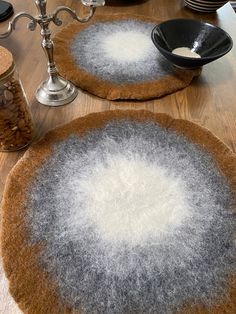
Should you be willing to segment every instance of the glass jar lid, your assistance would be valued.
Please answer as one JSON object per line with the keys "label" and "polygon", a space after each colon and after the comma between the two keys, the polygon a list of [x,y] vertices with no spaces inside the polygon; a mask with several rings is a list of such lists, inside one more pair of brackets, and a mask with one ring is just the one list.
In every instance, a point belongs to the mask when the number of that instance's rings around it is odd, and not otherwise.
{"label": "glass jar lid", "polygon": [[14,69],[14,62],[13,57],[11,52],[5,48],[1,46],[0,47],[0,80],[6,76],[7,75],[11,73]]}

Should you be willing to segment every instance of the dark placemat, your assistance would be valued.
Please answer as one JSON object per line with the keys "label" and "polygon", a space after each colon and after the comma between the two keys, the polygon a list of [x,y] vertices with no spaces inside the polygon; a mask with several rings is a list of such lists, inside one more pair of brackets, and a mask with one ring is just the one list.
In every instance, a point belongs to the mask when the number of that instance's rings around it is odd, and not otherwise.
{"label": "dark placemat", "polygon": [[155,47],[151,39],[151,32],[158,21],[152,18],[133,15],[107,15],[105,16],[97,16],[88,23],[84,24],[72,23],[57,34],[54,39],[56,45],[55,56],[58,68],[61,74],[81,88],[95,95],[112,100],[119,99],[139,99],[141,100],[154,98],[169,94],[185,87],[189,85],[195,75],[199,75],[200,70],[182,70],[175,67],[162,56]]}
{"label": "dark placemat", "polygon": [[10,282],[10,291],[23,311],[36,314],[55,313],[105,313],[161,313],[195,313],[234,314],[236,305],[235,276],[235,215],[236,157],[226,146],[208,131],[188,121],[174,119],[164,114],[154,114],[147,111],[111,111],[102,113],[96,113],[76,120],[47,134],[44,139],[30,149],[12,170],[8,178],[3,201],[2,252],[5,271]]}

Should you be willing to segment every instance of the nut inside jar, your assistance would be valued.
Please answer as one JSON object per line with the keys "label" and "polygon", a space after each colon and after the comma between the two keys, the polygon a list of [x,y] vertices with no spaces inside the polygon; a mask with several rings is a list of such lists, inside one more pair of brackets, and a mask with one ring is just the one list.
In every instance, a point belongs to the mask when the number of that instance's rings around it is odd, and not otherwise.
{"label": "nut inside jar", "polygon": [[0,86],[0,150],[5,151],[12,151],[20,149],[26,146],[31,142],[33,138],[34,130],[32,120],[29,112],[27,107],[28,107],[20,81],[13,78],[11,80]]}

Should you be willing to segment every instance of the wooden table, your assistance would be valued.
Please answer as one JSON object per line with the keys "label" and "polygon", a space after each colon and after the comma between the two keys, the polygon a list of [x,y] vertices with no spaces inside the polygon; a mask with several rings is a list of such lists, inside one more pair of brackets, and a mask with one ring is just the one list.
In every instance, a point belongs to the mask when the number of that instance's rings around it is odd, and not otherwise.
{"label": "wooden table", "polygon": [[[51,108],[41,105],[35,100],[34,93],[38,85],[46,76],[45,58],[40,45],[40,36],[38,31],[34,32],[28,31],[25,26],[25,21],[21,21],[16,30],[8,39],[0,41],[0,45],[7,47],[13,52],[31,107],[39,137],[50,129],[76,118],[92,112],[120,109],[145,109],[155,112],[167,113],[176,118],[188,119],[208,128],[236,153],[236,48],[223,58],[205,66],[200,77],[194,80],[190,87],[160,99],[142,102],[128,101],[108,101],[92,96],[80,90],[76,100],[71,104],[57,108]],[[215,14],[208,15],[197,13],[185,8],[182,0],[156,0],[136,1],[137,5],[124,5],[128,0],[119,1],[107,0],[107,6],[96,11],[100,13],[133,13],[152,16],[160,20],[170,19],[179,17],[201,19],[220,26],[230,34],[236,44],[236,16],[230,4],[226,5]],[[8,293],[8,287],[0,262],[0,314],[21,313],[17,306]],[[25,151],[13,153],[0,153],[0,198],[1,200],[7,174]],[[25,10],[35,15],[36,11],[33,0],[11,0],[16,12]],[[76,0],[72,1],[50,0],[48,4],[49,13],[58,5],[64,4],[81,10],[80,1]],[[65,25],[70,20],[66,14],[64,16]],[[0,31],[4,29],[5,23],[0,25]]]}

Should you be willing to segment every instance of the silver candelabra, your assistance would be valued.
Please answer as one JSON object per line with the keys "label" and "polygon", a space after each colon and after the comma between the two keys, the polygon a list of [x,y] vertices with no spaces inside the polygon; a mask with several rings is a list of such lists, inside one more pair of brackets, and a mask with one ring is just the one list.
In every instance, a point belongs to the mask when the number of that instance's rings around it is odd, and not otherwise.
{"label": "silver candelabra", "polygon": [[0,35],[0,39],[8,37],[16,27],[16,24],[19,19],[25,17],[31,20],[28,25],[28,30],[34,31],[38,25],[41,27],[42,47],[44,49],[48,63],[48,79],[40,84],[36,92],[36,98],[41,103],[48,106],[58,106],[66,104],[74,100],[78,93],[77,88],[69,81],[60,76],[57,70],[53,54],[54,45],[51,37],[51,33],[49,26],[51,22],[58,26],[62,26],[62,21],[58,16],[60,12],[64,11],[70,14],[72,18],[79,22],[84,23],[90,20],[95,13],[96,7],[105,5],[105,0],[81,0],[82,4],[88,8],[88,14],[86,17],[82,18],[77,15],[75,11],[68,7],[62,6],[57,7],[51,15],[47,13],[47,0],[34,0],[39,13],[38,15],[34,17],[28,13],[22,12],[16,15],[9,24],[7,31]]}

